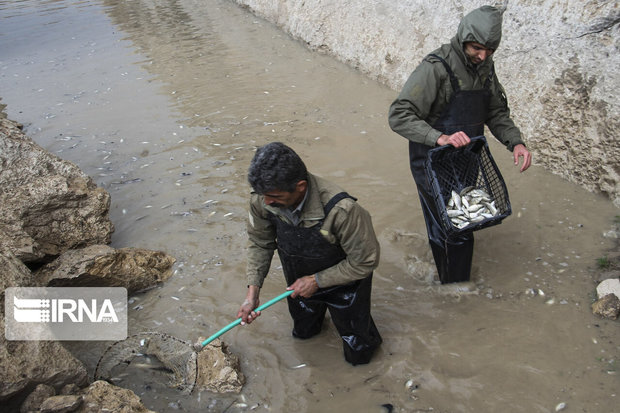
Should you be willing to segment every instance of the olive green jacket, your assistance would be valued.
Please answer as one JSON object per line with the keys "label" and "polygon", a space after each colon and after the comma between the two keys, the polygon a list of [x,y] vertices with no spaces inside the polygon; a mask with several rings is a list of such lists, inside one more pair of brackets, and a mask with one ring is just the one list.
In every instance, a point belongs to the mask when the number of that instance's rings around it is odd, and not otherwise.
{"label": "olive green jacket", "polygon": [[[389,115],[389,124],[393,131],[413,142],[434,146],[442,133],[431,126],[436,122],[450,101],[453,91],[449,76],[441,61],[428,55],[409,77],[399,95],[390,106]],[[462,19],[455,37],[447,44],[432,52],[445,60],[454,72],[462,90],[475,90],[482,89],[493,67],[493,58],[489,57],[476,67],[467,59],[463,49],[464,43],[474,41],[494,50],[499,46],[501,35],[501,14],[495,7],[484,6],[473,11]],[[494,73],[490,85],[491,98],[485,123],[493,135],[511,151],[518,144],[523,144],[520,132],[511,119],[505,91]]]}
{"label": "olive green jacket", "polygon": [[[335,195],[343,191],[340,187],[312,174],[308,174],[308,194],[302,209],[300,226],[311,227],[324,220],[320,232],[330,243],[340,245],[346,254],[346,259],[331,267],[317,273],[315,277],[320,288],[345,284],[369,276],[379,263],[380,247],[372,225],[370,214],[353,199],[346,198],[338,202],[327,216],[324,215],[324,205]],[[275,228],[268,218],[269,213],[275,214],[277,218],[290,223],[279,208],[265,205],[263,196],[252,192],[250,203],[249,219],[247,229],[249,238],[248,251],[247,278],[248,285],[253,285],[261,287],[270,267],[274,251],[277,247]]]}

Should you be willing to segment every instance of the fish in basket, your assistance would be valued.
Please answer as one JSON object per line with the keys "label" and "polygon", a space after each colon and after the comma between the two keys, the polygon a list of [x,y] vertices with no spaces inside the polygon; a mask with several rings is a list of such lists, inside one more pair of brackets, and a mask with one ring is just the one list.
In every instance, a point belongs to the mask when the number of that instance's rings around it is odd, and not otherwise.
{"label": "fish in basket", "polygon": [[485,136],[473,137],[467,146],[456,148],[450,145],[441,146],[430,150],[425,165],[425,171],[430,184],[435,206],[441,217],[441,225],[448,236],[477,230],[501,223],[503,219],[511,214],[511,208],[507,189],[503,178],[491,154]]}

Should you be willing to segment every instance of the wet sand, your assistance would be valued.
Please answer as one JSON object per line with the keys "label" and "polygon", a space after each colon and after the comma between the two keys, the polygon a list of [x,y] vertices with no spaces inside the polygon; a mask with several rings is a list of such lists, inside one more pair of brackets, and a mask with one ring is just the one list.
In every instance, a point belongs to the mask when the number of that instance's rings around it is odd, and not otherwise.
{"label": "wet sand", "polygon": [[[304,342],[290,337],[291,323],[284,303],[268,308],[256,323],[230,331],[222,338],[241,359],[247,382],[241,395],[217,395],[206,392],[185,396],[147,382],[117,383],[133,388],[153,410],[270,411],[382,411],[384,403],[394,405],[394,411],[475,412],[551,412],[563,401],[567,411],[613,411],[617,405],[620,330],[617,322],[599,319],[590,312],[597,279],[596,261],[616,244],[603,236],[619,213],[603,195],[592,194],[535,166],[522,175],[512,164],[511,154],[494,141],[489,144],[508,186],[513,214],[500,225],[476,232],[472,293],[461,293],[437,285],[416,191],[407,162],[407,142],[388,129],[387,108],[398,92],[382,86],[326,56],[311,52],[270,24],[225,1],[26,1],[0,3],[0,91],[9,117],[24,124],[26,133],[46,149],[77,164],[112,194],[113,247],[131,246],[162,250],[176,257],[175,276],[162,287],[131,297],[129,332],[162,331],[193,342],[199,336],[208,336],[233,320],[245,293],[245,226],[249,188],[244,177],[255,147],[276,139],[290,145],[303,157],[311,171],[339,183],[371,212],[382,249],[382,260],[374,278],[373,315],[385,342],[370,365],[351,367],[342,360],[340,338],[329,321],[320,336]],[[107,343],[70,344],[91,370]],[[261,294],[264,301],[284,291],[284,279],[276,261]]]}

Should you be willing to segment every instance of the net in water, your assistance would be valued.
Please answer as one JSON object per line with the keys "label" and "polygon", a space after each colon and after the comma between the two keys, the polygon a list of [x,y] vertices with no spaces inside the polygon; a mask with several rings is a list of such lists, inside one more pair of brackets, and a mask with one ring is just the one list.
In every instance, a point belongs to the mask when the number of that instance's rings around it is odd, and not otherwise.
{"label": "net in water", "polygon": [[137,358],[146,357],[155,357],[166,372],[162,377],[167,377],[167,385],[180,390],[185,393],[191,393],[196,383],[197,377],[197,354],[194,350],[191,343],[167,334],[155,332],[145,332],[130,336],[126,339],[114,343],[104,352],[97,365],[93,379],[111,381],[119,367],[128,366]]}

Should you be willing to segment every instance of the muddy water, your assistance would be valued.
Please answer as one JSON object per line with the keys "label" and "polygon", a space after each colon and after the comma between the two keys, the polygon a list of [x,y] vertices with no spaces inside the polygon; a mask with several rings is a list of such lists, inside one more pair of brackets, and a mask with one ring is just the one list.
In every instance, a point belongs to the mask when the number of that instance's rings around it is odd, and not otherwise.
{"label": "muddy water", "polygon": [[[112,194],[111,218],[116,226],[113,247],[129,246],[163,250],[177,258],[174,277],[159,288],[131,297],[129,332],[162,331],[190,341],[210,335],[233,320],[245,293],[245,222],[248,193],[245,172],[256,146],[278,139],[294,147],[306,161],[310,170],[342,185],[370,211],[382,246],[382,262],[375,275],[372,312],[385,341],[371,365],[352,367],[343,362],[339,338],[330,322],[320,336],[304,342],[290,337],[291,324],[284,303],[268,309],[254,325],[232,329],[223,339],[240,358],[247,383],[240,395],[217,395],[205,391],[186,396],[159,386],[150,373],[118,384],[132,388],[152,410],[165,411],[388,411],[382,405],[394,405],[394,411],[477,412],[551,412],[560,403],[566,403],[566,411],[611,412],[618,403],[620,330],[617,323],[596,318],[590,310],[596,283],[596,262],[614,243],[602,236],[619,212],[607,199],[587,192],[534,166],[523,175],[514,169],[508,152],[491,141],[491,148],[509,187],[513,213],[503,224],[477,232],[472,293],[465,294],[437,285],[415,188],[408,169],[405,140],[390,132],[385,115],[395,93],[328,57],[310,51],[268,23],[227,1],[14,0],[0,2],[0,94],[9,117],[24,124],[26,132],[46,149],[77,164]],[[107,343],[69,344],[92,369]],[[262,291],[263,301],[285,290],[282,274],[276,261]]]}

